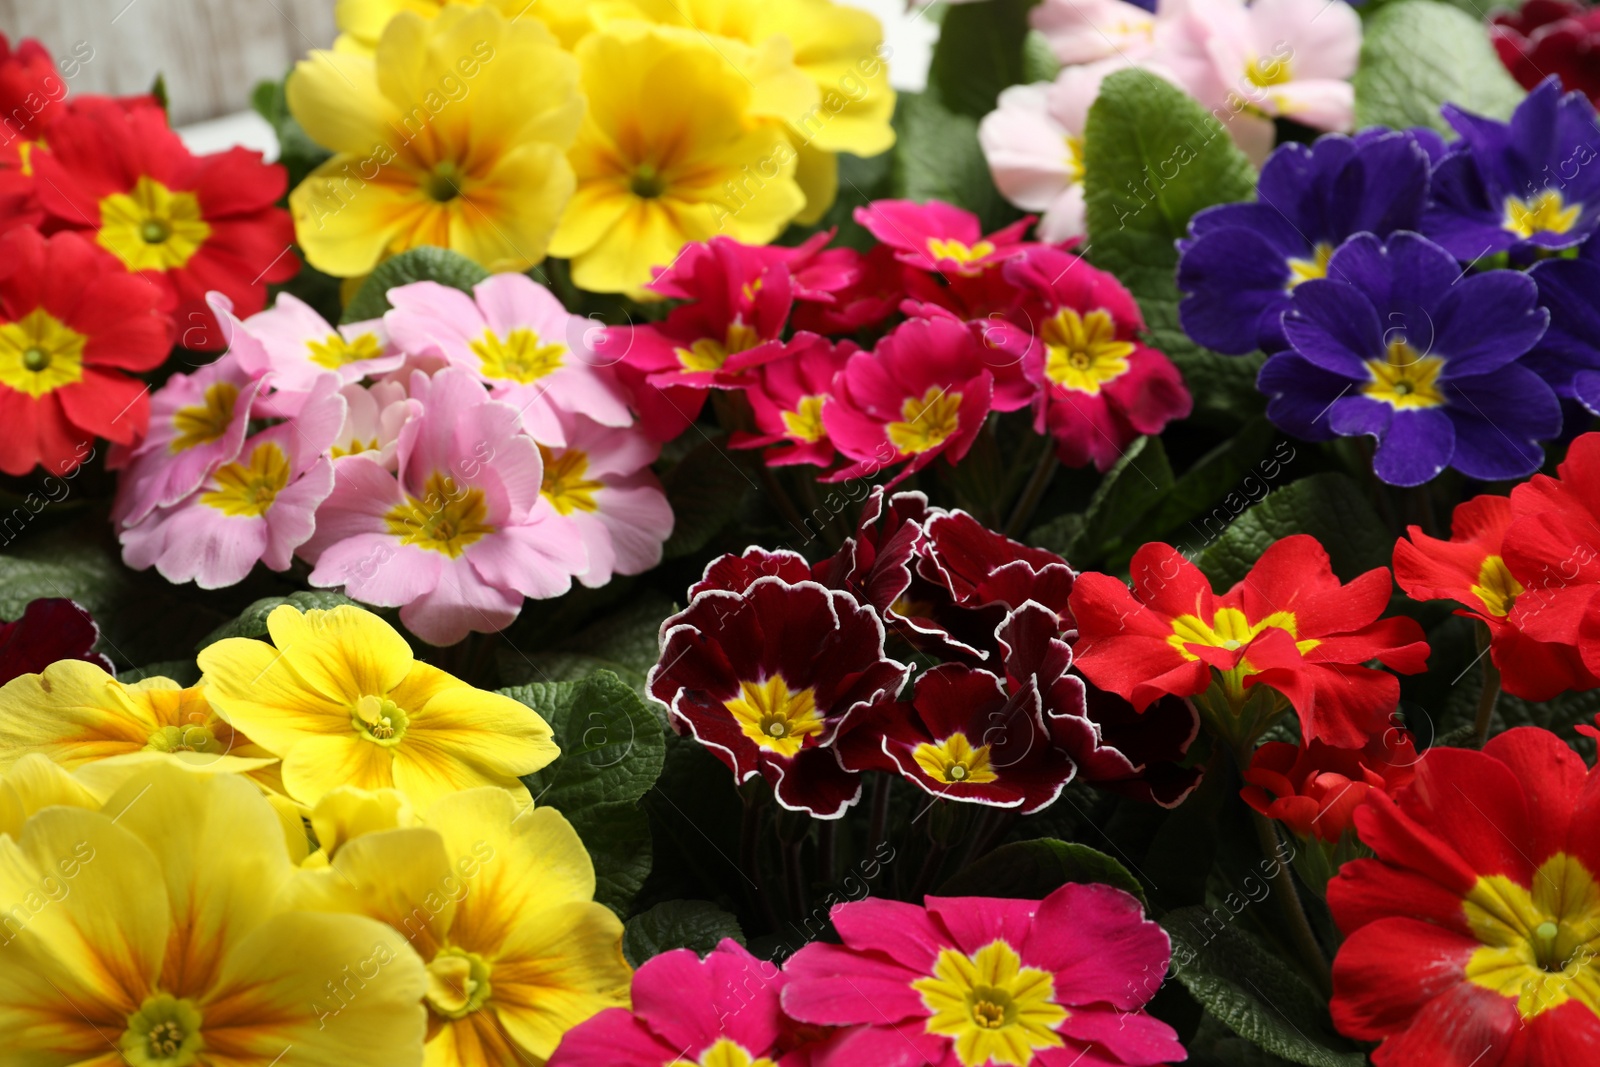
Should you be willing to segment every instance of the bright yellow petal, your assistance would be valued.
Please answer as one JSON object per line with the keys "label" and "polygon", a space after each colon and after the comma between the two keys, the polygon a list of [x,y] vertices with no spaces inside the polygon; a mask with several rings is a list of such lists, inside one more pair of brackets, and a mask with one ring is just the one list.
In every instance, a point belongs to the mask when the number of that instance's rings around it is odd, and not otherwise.
{"label": "bright yellow petal", "polygon": [[304,804],[314,805],[331,789],[343,785],[372,790],[396,787],[393,770],[395,747],[380,746],[349,731],[343,736],[309,736],[300,741],[283,761],[283,778],[288,795]]}
{"label": "bright yellow petal", "polygon": [[494,776],[520,777],[544,768],[560,754],[549,725],[539,714],[517,700],[453,680],[456,684],[438,688],[420,705],[401,699],[406,689],[395,690],[395,701],[409,710],[411,721],[400,748],[409,752],[422,743],[457,760],[468,762]]}
{"label": "bright yellow petal", "polygon": [[333,151],[354,153],[364,156],[392,137],[390,122],[394,107],[379,93],[374,60],[370,57],[325,51],[313,51],[307,59],[299,62],[287,80],[285,90],[290,112],[315,142]]}
{"label": "bright yellow petal", "polygon": [[573,281],[578,287],[596,292],[622,292],[639,288],[652,279],[652,267],[670,265],[686,243],[711,236],[714,231],[708,210],[705,221],[694,233],[688,232],[670,206],[660,201],[631,198],[629,209],[595,246],[572,260]]}
{"label": "bright yellow petal", "polygon": [[576,187],[572,167],[563,151],[555,145],[536,141],[499,157],[492,170],[466,187],[454,203],[459,205],[450,217],[449,247],[493,270],[523,270],[544,259],[556,222]]}
{"label": "bright yellow petal", "polygon": [[0,834],[19,835],[26,819],[43,808],[56,805],[96,810],[100,808],[104,795],[89,788],[74,776],[42,754],[34,753],[22,757],[0,776]]}
{"label": "bright yellow petal", "polygon": [[454,916],[457,902],[477,888],[453,867],[440,834],[432,828],[414,827],[366,834],[340,848],[328,868],[299,871],[285,896],[286,906],[311,910],[359,913],[378,920],[400,932],[425,958],[431,958],[444,941]]}
{"label": "bright yellow petal", "polygon": [[138,838],[158,857],[172,911],[173,934],[167,950],[162,980],[166,991],[198,991],[212,986],[222,962],[246,936],[276,911],[276,897],[292,872],[279,816],[253,784],[230,775],[196,774],[163,762],[130,779],[107,800],[104,810]]}
{"label": "bright yellow petal", "polygon": [[156,724],[138,703],[129,699],[125,687],[100,668],[82,661],[64,660],[49,665],[42,674],[21,675],[0,687],[0,767],[6,767],[29,752],[40,752],[69,769],[93,760],[143,749]]}
{"label": "bright yellow petal", "polygon": [[523,1053],[492,1011],[479,1010],[459,1020],[447,1021],[426,1045],[424,1067],[491,1067],[537,1065],[538,1061],[532,1060]]}
{"label": "bright yellow petal", "polygon": [[413,659],[409,644],[393,627],[374,613],[347,605],[324,611],[314,609],[303,613],[290,605],[282,605],[268,616],[268,628],[272,641],[294,672],[327,699],[352,704],[365,695],[383,694],[399,685],[409,672]]}
{"label": "bright yellow petal", "polygon": [[396,14],[402,11],[411,11],[425,18],[435,17],[441,6],[440,0],[337,0],[335,7],[336,22],[342,32],[365,44],[369,49],[375,47],[385,27]]}
{"label": "bright yellow petal", "polygon": [[375,158],[338,154],[320,165],[290,193],[289,206],[295,221],[297,239],[311,265],[337,277],[349,277],[367,274],[389,255],[424,244],[447,244],[449,211],[423,195],[417,174],[399,165],[381,165]]}
{"label": "bright yellow petal", "polygon": [[571,258],[587,252],[606,239],[610,231],[633,210],[636,199],[628,190],[626,181],[617,177],[601,177],[580,186],[564,211],[549,248],[549,254],[564,258]]}
{"label": "bright yellow petal", "polygon": [[621,952],[622,923],[610,909],[598,903],[577,901],[541,912],[524,914],[493,962],[490,1005],[504,1028],[520,1046],[538,1056],[550,1056],[564,1032],[606,1008],[628,1006],[632,972]]}
{"label": "bright yellow petal", "polygon": [[365,834],[413,826],[417,821],[411,805],[402,793],[393,789],[370,790],[341,786],[326,793],[317,803],[311,815],[311,821],[321,852],[327,857],[333,856],[345,843]]}

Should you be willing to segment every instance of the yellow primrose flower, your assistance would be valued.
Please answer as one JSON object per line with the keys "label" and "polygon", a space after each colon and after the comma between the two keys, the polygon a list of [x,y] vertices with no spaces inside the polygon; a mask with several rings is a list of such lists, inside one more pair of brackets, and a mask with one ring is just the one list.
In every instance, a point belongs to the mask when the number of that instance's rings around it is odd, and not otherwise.
{"label": "yellow primrose flower", "polygon": [[282,791],[276,756],[245,737],[218,716],[197,687],[185,688],[164,677],[151,677],[132,684],[121,683],[96,665],[76,660],[62,660],[47,666],[42,673],[22,675],[0,687],[0,769],[8,768],[29,753],[39,753],[70,771],[95,762],[139,753],[164,754],[193,767],[247,775],[268,790]]}
{"label": "yellow primrose flower", "polygon": [[805,205],[796,177],[797,154],[780,127],[751,116],[752,82],[732,73],[714,45],[700,34],[633,21],[616,23],[583,39],[576,51],[589,110],[570,156],[579,184],[551,243],[551,254],[571,258],[574,284],[595,292],[636,290],[652,279],[651,267],[669,265],[685,244],[724,234],[746,243],[762,244],[774,239]]}
{"label": "yellow primrose flower", "polygon": [[325,793],[312,810],[311,825],[319,848],[305,859],[302,865],[308,867],[326,867],[332,858],[345,843],[365,834],[386,830],[416,826],[418,821],[406,796],[394,789],[367,790],[349,786],[341,786]]}
{"label": "yellow primrose flower", "polygon": [[40,753],[31,753],[14,762],[5,770],[0,772],[0,834],[19,835],[28,818],[41,809],[50,806],[65,806],[98,810],[106,796],[91,789],[63,768]]}
{"label": "yellow primrose flower", "polygon": [[[366,916],[291,909],[285,892],[295,872],[283,850],[277,817],[256,788],[232,775],[196,774],[164,760],[129,779],[100,812],[70,807],[45,807],[26,821],[17,837],[0,837],[0,1023],[7,1063],[207,1067],[283,1062],[328,1067],[359,1063],[422,1067],[426,1015],[420,1002],[427,985],[423,965],[401,935]],[[333,990],[345,996],[335,1019],[323,1009]]]}
{"label": "yellow primrose flower", "polygon": [[592,0],[508,0],[336,0],[335,15],[341,34],[335,44],[335,50],[354,52],[371,52],[377,45],[388,22],[401,12],[412,12],[425,19],[432,19],[448,6],[491,6],[509,19],[527,17],[543,21],[564,47],[571,48],[592,26],[588,10]]}
{"label": "yellow primrose flower", "polygon": [[478,689],[433,666],[415,660],[405,639],[380,617],[354,606],[304,612],[285,604],[268,615],[271,642],[234,637],[211,644],[198,655],[206,696],[225,718],[283,760],[282,775],[289,796],[311,806],[338,786],[399,789],[413,804],[426,805],[456,790],[496,785],[527,803],[529,794],[517,778],[544,767],[559,754],[548,725],[534,711],[508,697]]}
{"label": "yellow primrose flower", "polygon": [[428,1067],[501,1067],[544,1064],[567,1030],[606,1008],[628,1006],[631,971],[620,952],[621,923],[608,908],[592,900],[595,882],[591,860],[568,821],[552,808],[518,809],[503,791],[480,789],[450,795],[424,812],[423,825],[366,833],[342,844],[327,870],[303,870],[297,883],[296,906],[363,913],[388,924],[408,940],[427,963]]}
{"label": "yellow primrose flower", "polygon": [[584,101],[576,93],[577,67],[542,24],[532,18],[509,21],[493,8],[449,5],[430,21],[408,10],[388,21],[372,55],[340,50],[313,52],[289,77],[286,88],[289,109],[314,140],[335,152],[289,195],[298,241],[311,265],[340,278],[366,274],[387,256],[424,244],[450,248],[493,270],[524,270],[540,260],[575,181],[566,156],[581,119]]}

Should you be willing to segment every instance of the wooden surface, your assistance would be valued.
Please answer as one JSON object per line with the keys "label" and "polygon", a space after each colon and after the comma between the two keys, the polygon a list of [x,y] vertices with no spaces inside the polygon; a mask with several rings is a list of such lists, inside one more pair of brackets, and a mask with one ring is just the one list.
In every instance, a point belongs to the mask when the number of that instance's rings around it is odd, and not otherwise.
{"label": "wooden surface", "polygon": [[[331,0],[0,0],[0,31],[12,38],[38,37],[71,75],[69,91],[122,94],[149,90],[158,72],[164,75],[169,92],[173,123],[182,125],[248,108],[250,89],[261,79],[278,77],[309,49],[328,47],[335,33]],[[84,57],[74,72],[70,61],[73,56]]]}

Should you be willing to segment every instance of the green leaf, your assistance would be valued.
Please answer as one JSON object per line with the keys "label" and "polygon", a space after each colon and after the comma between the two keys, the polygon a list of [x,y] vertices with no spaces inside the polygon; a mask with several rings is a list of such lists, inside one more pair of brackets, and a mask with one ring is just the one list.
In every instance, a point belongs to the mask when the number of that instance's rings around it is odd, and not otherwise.
{"label": "green leaf", "polygon": [[1227,357],[1194,345],[1179,327],[1175,242],[1186,235],[1189,220],[1197,211],[1214,204],[1247,200],[1254,196],[1256,172],[1219,122],[1186,93],[1146,71],[1131,69],[1110,75],[1091,108],[1085,129],[1084,176],[1088,238],[1085,253],[1097,264],[1114,273],[1136,296],[1145,317],[1151,344],[1173,359],[1195,399],[1195,418],[1231,428],[1265,405],[1253,386],[1262,357]]}
{"label": "green leaf", "polygon": [[1171,492],[1175,478],[1160,439],[1146,436],[1134,440],[1098,486],[1086,509],[1083,529],[1067,557],[1086,563],[1100,561],[1127,539],[1142,539],[1144,529],[1139,520]]}
{"label": "green leaf", "polygon": [[1253,1044],[1288,1061],[1308,1067],[1362,1067],[1367,1059],[1330,1029],[1327,1003],[1278,957],[1241,928],[1232,909],[1221,905],[1214,908],[1192,907],[1170,912],[1160,921],[1173,941],[1173,972],[1189,993],[1223,1024]]}
{"label": "green leaf", "polygon": [[273,126],[279,148],[277,161],[288,170],[288,188],[292,190],[314,169],[333,155],[330,151],[314,142],[288,110],[285,88],[286,78],[275,81],[264,81],[257,84],[252,92],[252,107]]}
{"label": "green leaf", "polygon": [[596,898],[624,917],[650,869],[651,852],[648,819],[637,803],[660,775],[666,750],[662,724],[631,687],[609,671],[600,671],[581,681],[521,686],[501,691],[539,712],[550,724],[562,754],[545,769],[523,778],[538,805],[557,808],[575,827],[594,861],[597,881]]}
{"label": "green leaf", "polygon": [[1377,125],[1397,127],[1430,126],[1451,136],[1455,135],[1439,114],[1439,106],[1449,101],[1462,109],[1505,120],[1525,94],[1500,63],[1480,17],[1436,0],[1402,0],[1386,4],[1366,21],[1358,70],[1354,76],[1356,128]]}
{"label": "green leaf", "polygon": [[169,95],[164,73],[158,72],[152,84],[149,92],[164,112],[170,113]]}
{"label": "green leaf", "polygon": [[1394,543],[1362,488],[1344,474],[1321,472],[1267,494],[1261,501],[1247,510],[1194,561],[1217,589],[1227,589],[1241,579],[1270,544],[1291,534],[1306,533],[1316,537],[1329,554],[1334,572],[1345,582],[1370,569],[1389,565]]}
{"label": "green leaf", "polygon": [[737,516],[748,493],[755,488],[747,452],[730,452],[725,436],[704,440],[662,477],[662,484],[674,512],[675,522],[672,534],[663,547],[664,558],[671,559],[697,552]]}
{"label": "green leaf", "polygon": [[676,900],[661,903],[628,920],[624,928],[622,950],[630,965],[636,968],[655,956],[680,948],[690,948],[703,958],[727,937],[745,945],[745,937],[735,916],[705,900]]}
{"label": "green leaf", "polygon": [[986,3],[954,6],[947,11],[929,66],[928,84],[950,111],[980,119],[995,109],[999,91],[1025,79],[1025,43],[1029,33],[1028,13],[1038,0],[990,0]]}
{"label": "green leaf", "polygon": [[1113,857],[1082,844],[1042,838],[1002,845],[955,874],[940,887],[940,896],[988,896],[1038,900],[1068,882],[1106,884],[1127,892],[1146,904],[1145,893],[1137,878]]}
{"label": "green leaf", "polygon": [[391,308],[386,295],[389,289],[414,282],[427,280],[471,293],[474,286],[488,277],[490,273],[475,262],[453,251],[431,246],[422,246],[401,253],[381,263],[368,277],[345,310],[343,322],[348,323],[378,318]]}
{"label": "green leaf", "polygon": [[998,193],[977,137],[978,120],[970,115],[958,114],[944,107],[933,93],[901,93],[895,118],[897,136],[890,190],[892,196],[916,201],[943,200],[978,214],[985,232],[992,231],[1021,216]]}
{"label": "green leaf", "polygon": [[1020,80],[1024,83],[1045,82],[1054,81],[1062,69],[1061,61],[1055,56],[1045,35],[1035,30],[1030,30],[1023,45],[1023,75]]}
{"label": "green leaf", "polygon": [[258,638],[267,635],[267,618],[277,607],[288,604],[303,612],[314,609],[327,610],[344,605],[356,605],[355,601],[337,592],[312,590],[296,592],[282,597],[268,597],[255,601],[236,619],[215,629],[198,644],[196,652],[224,638]]}
{"label": "green leaf", "polygon": [[153,677],[164,677],[172,680],[185,687],[194,685],[199,681],[200,671],[197,664],[192,660],[176,660],[152,663],[138,668],[118,672],[116,678],[120,683],[131,684]]}

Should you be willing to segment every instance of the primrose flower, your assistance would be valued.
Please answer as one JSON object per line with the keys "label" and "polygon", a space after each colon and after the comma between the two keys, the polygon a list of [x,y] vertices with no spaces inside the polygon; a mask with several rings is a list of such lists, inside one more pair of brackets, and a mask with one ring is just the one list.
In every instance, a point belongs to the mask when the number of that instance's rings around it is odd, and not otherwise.
{"label": "primrose flower", "polygon": [[[425,19],[433,19],[448,7],[449,0],[336,0],[335,15],[341,34],[335,44],[335,52],[369,53],[378,46],[383,32],[395,16],[403,11],[415,13]],[[483,0],[482,6],[492,7],[508,19],[523,17],[534,18],[544,23],[565,48],[569,48],[592,27],[587,0],[542,0],[532,8],[523,0]]]}
{"label": "primrose flower", "polygon": [[1600,414],[1600,309],[1596,308],[1593,294],[1600,291],[1600,245],[1588,242],[1575,258],[1556,258],[1540,261],[1528,273],[1538,284],[1539,302],[1550,314],[1550,327],[1522,362],[1545,380],[1562,400],[1575,400],[1591,413]]}
{"label": "primrose flower", "polygon": [[576,49],[588,111],[570,156],[578,189],[562,217],[551,246],[552,254],[571,259],[574,284],[597,293],[636,290],[652,280],[652,268],[669,266],[684,246],[723,232],[742,242],[763,244],[775,238],[806,204],[795,178],[797,155],[780,125],[751,122],[753,82],[728,70],[713,41],[699,34],[623,21],[585,38]]}
{"label": "primrose flower", "polygon": [[564,445],[561,412],[575,412],[608,426],[629,426],[633,419],[620,393],[604,371],[588,363],[585,347],[575,343],[592,324],[569,313],[550,291],[522,274],[501,272],[477,284],[471,296],[433,281],[415,282],[389,291],[392,308],[383,321],[398,345],[409,354],[441,357],[487,384],[491,396],[517,409],[527,432],[544,445]]}
{"label": "primrose flower", "polygon": [[1571,0],[1533,0],[1515,10],[1496,11],[1491,17],[1491,37],[1502,63],[1524,89],[1535,89],[1548,75],[1557,74],[1564,89],[1582,93],[1592,101],[1600,98],[1600,66],[1595,59],[1597,34],[1600,30],[1600,17],[1587,5]]}
{"label": "primrose flower", "polygon": [[351,596],[373,604],[401,608],[401,621],[416,635],[439,646],[453,644],[472,632],[497,632],[518,616],[525,599],[561,595],[588,566],[581,532],[540,493],[544,471],[537,444],[523,432],[517,410],[489,398],[483,387],[462,369],[446,368],[430,379],[415,371],[410,395],[422,404],[424,412],[401,428],[395,474],[368,454],[346,457],[334,465],[334,490],[317,511],[315,532],[300,553],[315,565],[309,580],[318,587],[343,586]]}
{"label": "primrose flower", "polygon": [[225,297],[213,293],[210,303],[227,334],[229,349],[244,370],[253,377],[271,376],[270,389],[261,399],[259,411],[266,415],[286,417],[295,415],[320,378],[332,372],[343,385],[398,369],[407,355],[390,344],[380,319],[333,327],[312,308],[288,292],[279,293],[273,306],[242,322],[233,315]]}
{"label": "primrose flower", "polygon": [[1397,230],[1417,230],[1428,196],[1431,147],[1442,153],[1442,142],[1428,130],[1392,131],[1377,127],[1354,136],[1325,135],[1309,146],[1292,142],[1275,149],[1262,168],[1256,201],[1203,208],[1189,223],[1189,237],[1179,243],[1178,287],[1186,294],[1178,309],[1183,330],[1198,343],[1226,354],[1242,355],[1259,347],[1270,353],[1288,347],[1281,321],[1294,289],[1304,281],[1326,277],[1331,254],[1351,235],[1363,231],[1385,239]]}
{"label": "primrose flower", "polygon": [[1393,796],[1411,781],[1418,758],[1412,738],[1401,729],[1392,734],[1375,736],[1361,749],[1337,748],[1316,740],[1302,747],[1283,742],[1269,742],[1256,750],[1242,777],[1247,784],[1240,794],[1253,809],[1288,826],[1300,839],[1337,843],[1353,830],[1353,815],[1374,791]]}
{"label": "primrose flower", "polygon": [[872,1036],[854,1041],[849,1056],[822,1057],[820,1067],[843,1067],[851,1062],[974,1067],[991,1064],[1046,1065],[1091,1062],[1112,1067],[1133,1067],[1181,1061],[1187,1055],[1170,1027],[1141,1011],[1153,993],[1145,977],[1166,972],[1171,942],[1133,896],[1109,886],[1068,883],[1040,901],[966,897],[928,897],[925,906],[873,899],[837,905],[830,914],[844,944],[809,943],[787,961],[781,1001],[785,1013],[800,1022],[829,1026],[862,1025]]}
{"label": "primrose flower", "polygon": [[173,329],[159,288],[125,273],[110,257],[79,234],[63,233],[47,238],[27,226],[7,233],[0,241],[0,425],[0,472],[20,477],[41,466],[50,475],[70,474],[93,454],[92,438],[105,437],[124,446],[136,445],[145,433],[151,409],[146,387],[129,373],[155,369],[170,352]]}
{"label": "primrose flower", "polygon": [[1556,1064],[1585,1058],[1600,1032],[1595,935],[1600,913],[1600,842],[1591,816],[1597,782],[1580,756],[1549,731],[1525,726],[1495,736],[1479,751],[1436,746],[1416,765],[1413,783],[1393,797],[1374,791],[1353,817],[1361,840],[1377,857],[1347,862],[1327,888],[1329,908],[1345,937],[1333,965],[1332,1019],[1341,1032],[1360,1041],[1381,1042],[1371,1057],[1379,1067],[1448,1062]]}
{"label": "primrose flower", "polygon": [[369,386],[353,383],[344,386],[338,391],[346,402],[346,414],[329,454],[335,460],[354,455],[366,455],[388,469],[394,469],[400,434],[405,424],[421,414],[421,403],[408,398],[404,385],[394,380],[384,380]]}
{"label": "primrose flower", "polygon": [[1120,0],[1044,0],[1030,11],[1030,24],[1043,35],[1058,60],[1070,68],[1116,57],[1136,62],[1146,58],[1154,47],[1157,14],[1148,6]]}
{"label": "primrose flower", "polygon": [[1071,608],[1080,632],[1073,651],[1078,668],[1094,684],[1122,696],[1141,711],[1163,695],[1195,697],[1212,728],[1229,740],[1251,740],[1288,704],[1299,713],[1302,737],[1357,749],[1373,734],[1382,734],[1399,699],[1399,682],[1393,675],[1362,665],[1373,660],[1408,674],[1423,670],[1428,649],[1419,624],[1406,617],[1381,619],[1393,588],[1388,569],[1374,568],[1345,585],[1332,572],[1327,553],[1310,535],[1291,535],[1271,545],[1241,581],[1219,597],[1195,565],[1169,546],[1153,542],[1137,550],[1131,564],[1133,590],[1109,575],[1080,573],[1071,594]]}
{"label": "primrose flower", "polygon": [[67,598],[37,598],[28,602],[20,616],[12,621],[0,621],[0,685],[20,675],[42,671],[47,665],[63,660],[79,660],[110,670],[112,666],[107,658],[93,650],[100,637],[99,627],[83,607]]}
{"label": "primrose flower", "polygon": [[[0,955],[0,984],[35,990],[29,997],[10,997],[5,1007],[8,1055],[61,1064],[96,1059],[142,1065],[264,1063],[292,1048],[310,1063],[376,1062],[417,1067],[426,1024],[424,968],[403,937],[364,915],[313,913],[290,905],[285,892],[295,875],[278,815],[256,788],[229,775],[198,774],[162,762],[138,769],[98,810],[55,805],[40,809],[0,845],[13,880],[4,902],[10,912],[23,905],[22,889],[65,876],[72,889],[12,933]],[[319,1005],[317,990],[343,975],[359,975],[360,995]],[[341,1017],[328,1026],[330,1009]]]}
{"label": "primrose flower", "polygon": [[316,51],[298,64],[285,85],[289,109],[313,140],[334,151],[289,196],[298,240],[312,266],[338,277],[364,276],[386,257],[423,244],[449,248],[491,269],[523,270],[542,260],[559,215],[575,187],[566,155],[582,116],[576,65],[535,17],[508,20],[492,7],[450,5],[426,22],[412,10],[399,13],[385,27],[372,55],[355,50]]}
{"label": "primrose flower", "polygon": [[1600,150],[1600,121],[1592,104],[1579,93],[1562,94],[1558,78],[1549,77],[1525,97],[1506,123],[1444,105],[1442,114],[1460,136],[1463,148],[1440,161],[1433,176],[1433,201],[1424,219],[1423,232],[1461,260],[1467,261],[1505,251],[1531,259],[1543,251],[1565,249],[1582,244],[1600,225],[1600,168],[1588,165]]}
{"label": "primrose flower", "polygon": [[1368,233],[1352,237],[1329,259],[1329,276],[1297,285],[1283,323],[1291,349],[1271,357],[1259,373],[1258,386],[1269,397],[1268,416],[1278,427],[1309,441],[1364,434],[1378,441],[1372,464],[1377,477],[1391,484],[1411,487],[1429,481],[1448,466],[1485,482],[1530,475],[1544,461],[1541,441],[1559,434],[1562,419],[1559,402],[1548,384],[1519,360],[1544,334],[1550,313],[1537,306],[1537,284],[1521,271],[1495,270],[1465,275],[1453,256],[1424,237],[1401,231],[1384,243]]}
{"label": "primrose flower", "polygon": [[409,941],[426,963],[428,1031],[425,1063],[442,1067],[493,1067],[513,1063],[545,1063],[568,1030],[601,1011],[626,1005],[631,972],[620,951],[622,924],[608,907],[594,901],[595,873],[587,850],[567,820],[553,808],[521,809],[503,789],[470,789],[447,794],[421,811],[420,824],[404,825],[393,802],[368,796],[367,822],[341,841],[325,868],[304,870],[288,895],[297,907],[332,913],[354,912],[378,920]]}
{"label": "primrose flower", "polygon": [[805,463],[823,467],[832,463],[836,451],[822,420],[822,410],[831,393],[833,381],[858,349],[851,341],[831,342],[815,334],[799,334],[784,349],[781,357],[756,369],[744,391],[759,432],[736,431],[729,442],[735,448],[769,448],[763,457],[769,467]]}
{"label": "primrose flower", "polygon": [[647,679],[650,695],[667,707],[674,728],[695,737],[732,770],[738,783],[760,775],[771,783],[780,806],[822,818],[837,818],[860,797],[860,776],[843,770],[829,746],[848,723],[898,691],[909,669],[884,654],[884,630],[875,613],[847,593],[829,590],[807,579],[791,583],[772,575],[758,578],[742,589],[707,589],[696,594],[687,608],[662,623],[659,660]]}
{"label": "primrose flower", "polygon": [[478,786],[497,786],[526,803],[527,793],[518,778],[542,768],[558,754],[549,726],[535,712],[507,697],[479,690],[430,665],[415,660],[404,638],[378,616],[351,606],[302,613],[285,604],[268,615],[271,642],[229,637],[200,651],[204,695],[226,720],[283,760],[283,781],[289,796],[309,806],[340,784],[369,789],[396,788],[420,806],[451,793]]}
{"label": "primrose flower", "polygon": [[[1012,204],[1026,211],[1042,213],[1036,229],[1040,240],[1055,244],[1086,234],[1082,150],[1088,111],[1098,93],[1100,83],[1115,65],[1068,66],[1053,84],[1012,85],[1001,92],[997,108],[980,122],[979,139],[998,189]],[[1104,0],[1119,7],[1132,7],[1121,0]]]}
{"label": "primrose flower", "polygon": [[882,243],[895,249],[900,262],[920,270],[961,277],[974,277],[1029,246],[1021,239],[1032,219],[1020,221],[990,235],[983,235],[976,215],[940,201],[921,203],[904,200],[879,200],[855,210],[855,220]]}
{"label": "primrose flower", "polygon": [[178,343],[186,348],[213,351],[226,347],[226,339],[204,298],[209,290],[221,291],[242,315],[254,314],[265,304],[267,286],[293,278],[301,265],[292,248],[293,232],[288,213],[273,205],[286,190],[287,174],[281,165],[264,163],[259,153],[239,148],[201,157],[192,156],[168,125],[164,110],[155,104],[127,108],[113,101],[84,97],[50,124],[49,151],[33,154],[38,194],[52,228],[79,230],[163,295],[179,326]]}

